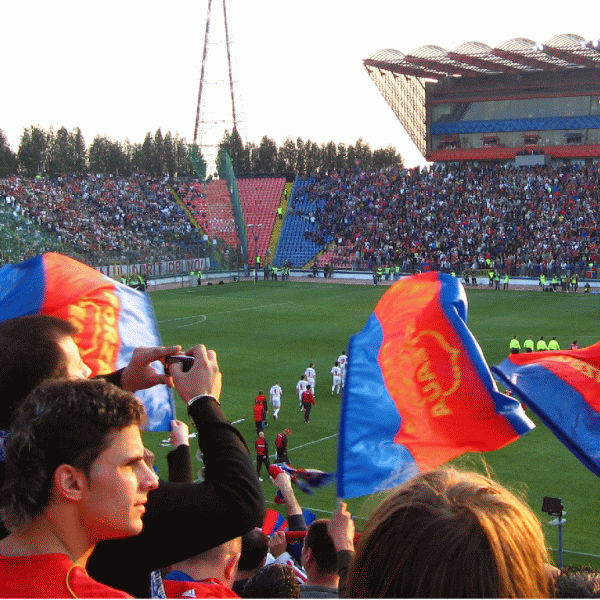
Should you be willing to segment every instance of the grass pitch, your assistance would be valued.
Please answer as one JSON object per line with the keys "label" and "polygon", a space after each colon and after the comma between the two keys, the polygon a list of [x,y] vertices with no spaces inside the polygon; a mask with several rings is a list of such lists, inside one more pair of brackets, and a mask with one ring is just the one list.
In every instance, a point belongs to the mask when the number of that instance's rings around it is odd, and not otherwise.
{"label": "grass pitch", "polygon": [[[290,426],[290,458],[293,466],[335,471],[337,450],[340,397],[331,395],[331,368],[342,350],[346,350],[349,337],[362,329],[386,287],[365,284],[343,285],[310,281],[305,282],[257,281],[153,292],[151,296],[164,345],[180,344],[186,349],[201,342],[217,352],[223,377],[222,405],[230,421],[245,420],[238,425],[254,455],[255,429],[252,416],[253,400],[260,388],[267,394],[276,379],[283,389],[281,418],[275,423],[272,417],[265,432],[273,455],[275,434]],[[558,528],[547,525],[550,518],[540,510],[543,496],[561,497],[567,513],[567,522],[563,527],[565,563],[600,565],[600,506],[598,478],[584,468],[536,418],[537,428],[504,449],[484,454],[468,454],[454,461],[457,466],[491,473],[500,482],[523,495],[545,525],[549,546],[557,548]],[[563,348],[576,338],[582,347],[598,341],[598,295],[506,291],[467,288],[469,307],[468,325],[482,347],[488,364],[498,364],[507,356],[509,340],[516,334],[522,342],[530,334],[535,341],[541,335],[548,339],[555,335]],[[314,362],[317,373],[315,406],[308,425],[303,424],[303,414],[299,411],[295,385],[310,362]],[[324,516],[336,507],[335,484],[308,496],[298,492],[300,504]],[[146,433],[145,442],[154,452],[161,477],[166,477],[166,449],[159,442],[169,436],[164,433]],[[381,497],[351,499],[348,506],[357,519],[358,529]],[[263,475],[265,494],[270,507],[276,490],[267,477]],[[176,399],[178,417],[187,420],[186,410],[181,400]],[[195,460],[198,471],[202,464]]]}

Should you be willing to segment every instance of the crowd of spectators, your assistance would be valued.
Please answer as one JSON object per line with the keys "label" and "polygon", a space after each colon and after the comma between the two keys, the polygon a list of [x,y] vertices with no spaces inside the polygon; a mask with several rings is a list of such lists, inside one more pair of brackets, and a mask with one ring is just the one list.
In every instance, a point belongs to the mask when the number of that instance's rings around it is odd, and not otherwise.
{"label": "crowd of spectators", "polygon": [[0,180],[0,200],[15,213],[24,217],[38,226],[41,231],[50,232],[58,237],[58,241],[67,242],[75,251],[84,255],[125,257],[133,250],[139,256],[160,256],[173,259],[173,249],[182,244],[200,244],[201,236],[177,202],[166,182],[138,174],[128,178],[91,175],[83,177],[61,177],[54,179],[29,179],[18,177]]}
{"label": "crowd of spectators", "polygon": [[583,272],[592,263],[598,263],[600,171],[596,165],[551,167],[471,166],[440,167],[408,170],[389,168],[377,171],[353,170],[312,177],[294,199],[290,210],[296,215],[301,206],[305,217],[315,219],[318,228],[313,237],[335,241],[336,266],[349,265],[370,270],[383,264],[397,263],[406,271],[432,269],[461,271],[466,268],[488,268],[488,258],[494,267],[513,275],[559,274],[563,272]]}
{"label": "crowd of spectators", "polygon": [[[600,169],[597,164],[529,167],[471,165],[410,169],[392,168],[370,171],[359,168],[313,176],[295,191],[289,212],[308,224],[304,235],[324,247],[334,240],[333,266],[373,270],[381,265],[399,265],[404,273],[433,269],[461,274],[465,269],[493,268],[511,275],[583,274],[598,263]],[[0,202],[83,255],[126,256],[133,251],[140,257],[181,258],[176,249],[202,244],[204,240],[172,193],[172,187],[187,207],[197,206],[193,216],[206,231],[210,231],[210,217],[201,183],[193,180],[172,182],[138,174],[128,178],[94,175],[48,179],[26,179],[18,177],[0,180]]]}

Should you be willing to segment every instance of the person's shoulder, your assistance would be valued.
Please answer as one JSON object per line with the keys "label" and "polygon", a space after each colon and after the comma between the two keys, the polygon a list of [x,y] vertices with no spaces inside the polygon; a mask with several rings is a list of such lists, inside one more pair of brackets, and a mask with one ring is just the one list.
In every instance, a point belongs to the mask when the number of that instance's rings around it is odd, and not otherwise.
{"label": "person's shoulder", "polygon": [[90,577],[82,567],[75,565],[68,573],[66,579],[66,584],[76,597],[83,598],[130,598],[134,597],[124,592],[101,583]]}

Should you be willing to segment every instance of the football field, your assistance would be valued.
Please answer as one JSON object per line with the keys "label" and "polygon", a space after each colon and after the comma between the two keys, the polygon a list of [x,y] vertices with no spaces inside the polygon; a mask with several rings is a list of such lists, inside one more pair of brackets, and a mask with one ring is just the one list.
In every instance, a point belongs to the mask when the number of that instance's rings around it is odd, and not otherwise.
{"label": "football field", "polygon": [[[283,389],[281,413],[277,423],[270,417],[265,433],[273,455],[275,435],[285,427],[291,428],[289,456],[293,467],[336,471],[340,397],[331,395],[331,366],[346,347],[350,336],[362,329],[386,287],[363,283],[347,285],[311,281],[265,281],[261,280],[154,292],[150,293],[164,345],[180,344],[186,349],[200,342],[217,352],[223,379],[222,406],[230,421],[236,421],[254,456],[255,429],[252,414],[253,400],[260,389],[266,393],[277,380]],[[600,565],[600,482],[529,412],[538,427],[504,449],[484,454],[468,454],[454,461],[458,467],[488,471],[500,482],[523,496],[545,524],[549,546],[557,548],[557,527],[546,525],[551,518],[540,511],[544,495],[563,498],[567,522],[563,527],[565,563]],[[469,307],[468,326],[480,344],[489,365],[499,364],[507,355],[509,340],[516,334],[521,342],[527,337],[551,339],[555,335],[563,349],[576,338],[582,347],[600,340],[599,295],[591,294],[542,293],[538,291],[499,291],[467,288]],[[304,424],[295,389],[296,383],[310,362],[316,364],[316,402],[309,424]],[[324,517],[336,506],[335,483],[310,495],[297,492],[300,504]],[[167,433],[145,433],[146,443],[155,453],[160,476],[166,477],[166,448],[160,445]],[[359,528],[381,497],[373,496],[347,501]],[[276,489],[262,471],[268,506],[275,507],[273,499]],[[188,420],[183,402],[176,400],[177,417]],[[369,399],[365,397],[365,410],[369,410]],[[198,472],[201,462],[193,460]]]}

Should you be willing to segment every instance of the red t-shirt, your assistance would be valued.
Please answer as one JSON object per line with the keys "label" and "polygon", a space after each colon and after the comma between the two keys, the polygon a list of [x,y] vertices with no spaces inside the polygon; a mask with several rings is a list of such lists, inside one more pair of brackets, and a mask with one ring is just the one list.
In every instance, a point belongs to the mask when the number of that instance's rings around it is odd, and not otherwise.
{"label": "red t-shirt", "polygon": [[134,598],[128,594],[100,583],[90,577],[84,568],[76,564],[66,554],[43,554],[30,556],[10,557],[0,555],[0,598]]}
{"label": "red t-shirt", "polygon": [[301,398],[304,403],[316,404],[315,399],[313,394],[311,390],[307,390],[302,394]]}
{"label": "red t-shirt", "polygon": [[263,438],[260,438],[260,437],[256,440],[255,445],[256,451],[258,456],[267,456],[268,454],[268,442]]}
{"label": "red t-shirt", "polygon": [[254,421],[262,421],[264,418],[264,407],[262,403],[256,402],[254,406]]}
{"label": "red t-shirt", "polygon": [[196,582],[172,580],[164,580],[163,582],[165,591],[167,598],[228,598],[240,598],[233,590],[216,579],[211,578],[200,582]]}

